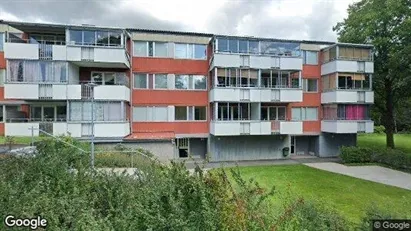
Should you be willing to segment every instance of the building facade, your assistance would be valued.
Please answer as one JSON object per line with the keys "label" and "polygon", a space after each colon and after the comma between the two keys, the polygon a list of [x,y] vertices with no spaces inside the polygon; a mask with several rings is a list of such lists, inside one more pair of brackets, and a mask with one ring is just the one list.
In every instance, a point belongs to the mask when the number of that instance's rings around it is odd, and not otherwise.
{"label": "building facade", "polygon": [[131,146],[141,147],[150,150],[161,159],[186,158],[190,156],[201,158],[209,157],[213,161],[223,161],[285,158],[282,153],[286,147],[292,155],[336,156],[342,145],[355,145],[357,133],[373,131],[373,123],[370,119],[370,106],[374,100],[372,89],[373,58],[371,45],[229,36],[198,33],[116,28],[104,28],[91,25],[70,25],[38,24],[0,21],[0,74],[2,86],[0,90],[1,115],[0,134],[8,136],[36,136],[46,133],[54,135],[69,134],[74,137],[87,140],[94,134],[96,140],[105,146],[121,142]]}

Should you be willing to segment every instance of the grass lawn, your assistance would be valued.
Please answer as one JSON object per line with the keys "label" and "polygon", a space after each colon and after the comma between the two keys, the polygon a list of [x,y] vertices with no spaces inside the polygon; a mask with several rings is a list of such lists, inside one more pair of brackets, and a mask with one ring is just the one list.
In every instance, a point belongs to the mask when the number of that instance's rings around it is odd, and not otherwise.
{"label": "grass lawn", "polygon": [[[274,185],[280,194],[286,193],[289,188],[291,194],[297,196],[301,196],[308,200],[313,200],[335,209],[352,223],[358,223],[365,214],[366,210],[375,203],[380,208],[396,214],[402,214],[406,217],[411,218],[411,191],[346,176],[315,169],[302,165],[285,165],[281,166],[264,166],[240,167],[241,174],[245,179],[253,178],[263,187],[268,189]],[[282,199],[278,196],[274,195],[273,200],[276,205]]]}
{"label": "grass lawn", "polygon": [[[13,138],[15,144],[30,144],[31,142],[31,136],[17,136]],[[6,137],[4,136],[0,136],[0,145],[2,144],[6,144]],[[38,141],[42,139],[44,139],[44,137],[34,137],[34,141]]]}
{"label": "grass lawn", "polygon": [[[358,140],[358,146],[365,147],[386,147],[386,138],[385,134],[359,134],[358,137],[357,142]],[[395,147],[410,154],[411,156],[411,134],[395,134],[394,137]]]}

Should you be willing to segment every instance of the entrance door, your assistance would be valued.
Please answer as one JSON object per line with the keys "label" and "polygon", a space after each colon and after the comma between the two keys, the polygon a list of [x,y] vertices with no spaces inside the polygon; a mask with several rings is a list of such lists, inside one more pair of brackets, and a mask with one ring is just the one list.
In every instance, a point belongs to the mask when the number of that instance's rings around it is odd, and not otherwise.
{"label": "entrance door", "polygon": [[296,154],[296,138],[295,136],[291,136],[291,141],[290,154],[294,154],[292,155]]}

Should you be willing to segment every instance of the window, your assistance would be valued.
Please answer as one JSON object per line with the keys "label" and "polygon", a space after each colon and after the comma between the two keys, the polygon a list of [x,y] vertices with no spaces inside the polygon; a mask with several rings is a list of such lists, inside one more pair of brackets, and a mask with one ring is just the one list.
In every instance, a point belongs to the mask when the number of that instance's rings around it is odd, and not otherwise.
{"label": "window", "polygon": [[202,107],[196,106],[194,108],[194,120],[206,120],[206,107]]}
{"label": "window", "polygon": [[147,89],[148,87],[148,75],[146,74],[134,74],[134,88],[136,88]]}
{"label": "window", "polygon": [[187,120],[187,107],[183,106],[176,106],[175,109],[175,120]]}
{"label": "window", "polygon": [[234,39],[230,39],[229,42],[229,51],[232,53],[238,53],[239,49],[238,48],[238,40]]}
{"label": "window", "polygon": [[4,40],[5,36],[4,38],[4,33],[0,33],[0,51],[3,51],[4,49]]}
{"label": "window", "polygon": [[155,57],[167,57],[168,52],[167,47],[167,43],[165,43],[155,42]]}
{"label": "window", "polygon": [[296,108],[292,108],[292,120],[293,120],[302,121],[300,120],[307,121],[318,120],[318,108],[314,107],[294,107]]}
{"label": "window", "polygon": [[67,107],[65,106],[57,106],[56,109],[57,121],[66,121],[67,113]]}
{"label": "window", "polygon": [[207,120],[206,113],[206,107],[204,106],[176,106],[175,109],[175,120],[179,121],[186,120],[192,121],[192,120],[196,121]]}
{"label": "window", "polygon": [[207,89],[206,82],[206,76],[196,75],[195,74],[192,78],[194,79],[194,89]]}
{"label": "window", "polygon": [[126,73],[120,72],[92,72],[91,75],[91,81],[99,85],[128,85],[128,80],[125,74]]}
{"label": "window", "polygon": [[303,91],[306,92],[317,92],[318,88],[317,81],[318,83],[317,79],[303,79]]}
{"label": "window", "polygon": [[155,89],[167,89],[168,86],[167,81],[167,74],[156,74],[154,75],[155,79]]}
{"label": "window", "polygon": [[187,44],[175,44],[175,57],[178,58],[186,58],[187,56]]}
{"label": "window", "polygon": [[261,109],[261,120],[286,120],[286,107],[268,106],[262,106]]}
{"label": "window", "polygon": [[261,53],[264,54],[268,54],[280,56],[300,56],[300,47],[298,43],[293,43],[277,42],[265,41],[261,41],[260,43]]}
{"label": "window", "polygon": [[134,56],[143,56],[141,57],[147,56],[148,52],[147,54],[147,42],[134,41],[134,47],[133,45],[134,49]]}
{"label": "window", "polygon": [[195,44],[194,47],[194,59],[205,59],[207,58],[206,45]]}
{"label": "window", "polygon": [[303,51],[303,64],[312,65],[318,65],[318,52],[316,51]]}
{"label": "window", "polygon": [[228,40],[226,39],[218,39],[218,46],[217,51],[228,51]]}
{"label": "window", "polygon": [[249,41],[249,52],[253,54],[258,54],[259,52],[259,42],[257,41]]}
{"label": "window", "polygon": [[206,53],[206,45],[198,44],[182,44],[176,43],[175,46],[175,58],[186,59],[205,59],[207,58]]}
{"label": "window", "polygon": [[246,40],[239,40],[239,52],[242,53],[248,53],[248,41]]}
{"label": "window", "polygon": [[47,61],[15,60],[8,60],[8,70],[7,81],[10,82],[51,82],[67,82],[67,62],[53,61]]}
{"label": "window", "polygon": [[[103,31],[83,30],[69,30],[69,38],[70,42],[69,44],[81,45],[94,46],[121,46],[122,44],[122,34],[121,32],[109,31]],[[49,38],[45,37],[46,41]],[[32,38],[36,39],[36,37]]]}
{"label": "window", "polygon": [[95,121],[126,121],[126,114],[123,113],[121,109],[124,105],[122,102],[100,101],[95,101],[94,106],[88,101],[81,102],[79,101],[73,101],[69,103],[69,121],[91,121],[91,112],[93,106],[94,110],[93,113]]}
{"label": "window", "polygon": [[176,75],[175,80],[175,88],[178,89],[188,89],[188,80],[189,76],[187,75]]}

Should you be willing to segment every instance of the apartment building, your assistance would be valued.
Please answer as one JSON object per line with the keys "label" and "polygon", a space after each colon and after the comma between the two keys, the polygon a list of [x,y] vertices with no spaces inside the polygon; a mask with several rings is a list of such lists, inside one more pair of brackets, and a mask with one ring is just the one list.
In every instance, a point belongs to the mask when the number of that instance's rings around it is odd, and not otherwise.
{"label": "apartment building", "polygon": [[40,130],[54,135],[67,134],[80,139],[89,140],[93,133],[96,140],[103,145],[110,145],[121,142],[127,145],[146,148],[163,159],[185,158],[189,156],[205,158],[207,154],[212,161],[270,159],[284,158],[283,154],[284,148],[289,148],[292,155],[336,156],[341,145],[355,145],[357,133],[373,131],[373,123],[370,119],[369,110],[374,100],[372,89],[372,75],[373,71],[372,46],[357,44],[345,44],[329,42],[285,40],[265,38],[226,36],[201,33],[98,27],[91,25],[70,25],[40,24],[0,21],[0,75],[3,85],[0,89],[1,112],[0,134],[18,136],[42,135]]}

